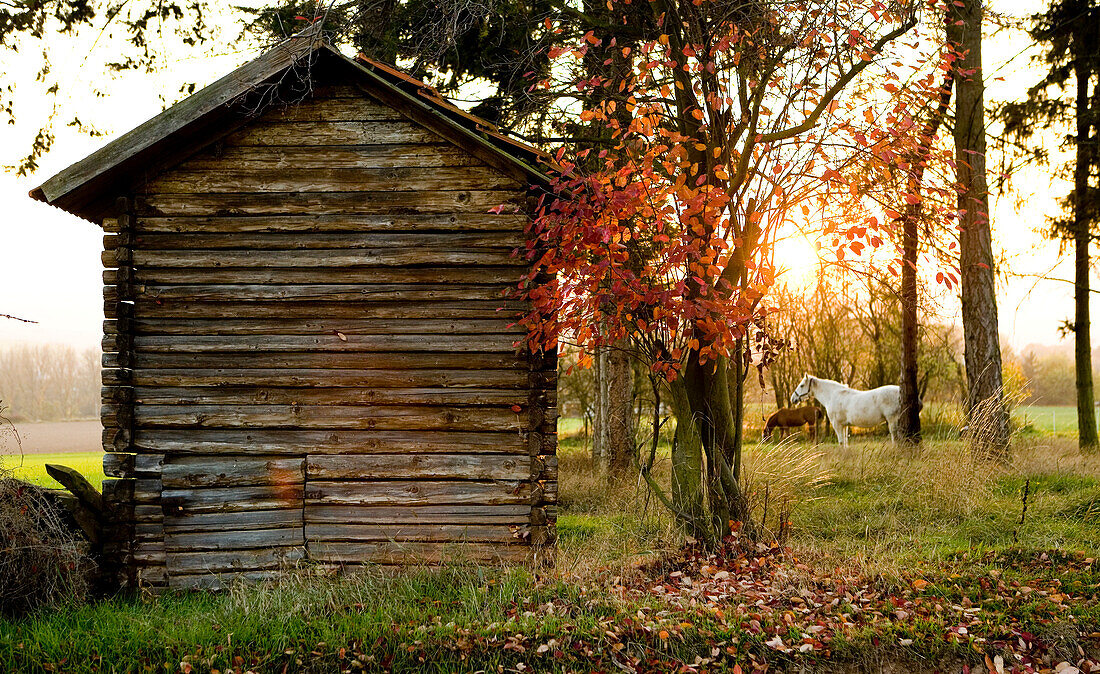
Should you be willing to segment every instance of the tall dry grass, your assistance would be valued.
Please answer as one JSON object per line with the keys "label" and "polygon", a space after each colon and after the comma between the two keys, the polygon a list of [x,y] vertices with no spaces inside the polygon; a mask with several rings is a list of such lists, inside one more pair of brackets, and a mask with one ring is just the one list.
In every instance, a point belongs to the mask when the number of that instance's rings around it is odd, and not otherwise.
{"label": "tall dry grass", "polygon": [[780,543],[785,543],[794,518],[799,510],[818,496],[821,488],[829,483],[830,471],[823,461],[823,453],[819,445],[794,441],[789,437],[777,444],[747,444],[743,451],[742,485],[754,521],[761,525],[765,534]]}
{"label": "tall dry grass", "polygon": [[[593,462],[588,452],[575,449],[559,451],[560,511],[558,527],[559,543],[556,555],[555,573],[565,578],[589,578],[600,575],[621,576],[628,574],[642,562],[679,547],[685,538],[671,515],[649,492],[641,477],[614,483]],[[659,457],[652,471],[659,482],[667,484],[669,467],[667,457]]]}
{"label": "tall dry grass", "polygon": [[74,532],[59,504],[43,489],[12,478],[10,472],[0,468],[0,614],[16,616],[41,608],[83,599],[87,595],[89,587],[88,579],[93,567],[86,542]]}

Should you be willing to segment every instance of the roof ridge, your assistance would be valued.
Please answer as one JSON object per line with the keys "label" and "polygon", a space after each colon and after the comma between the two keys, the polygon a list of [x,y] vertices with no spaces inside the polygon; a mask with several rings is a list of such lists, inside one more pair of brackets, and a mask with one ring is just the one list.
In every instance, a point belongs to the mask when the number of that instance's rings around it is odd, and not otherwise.
{"label": "roof ridge", "polygon": [[417,88],[416,93],[433,105],[441,107],[457,116],[463,121],[474,124],[478,131],[513,148],[525,151],[537,157],[549,165],[554,165],[550,154],[503,131],[496,125],[457,106],[430,85],[393,66],[367,56],[360,51],[356,56],[356,60],[384,73],[398,81]]}

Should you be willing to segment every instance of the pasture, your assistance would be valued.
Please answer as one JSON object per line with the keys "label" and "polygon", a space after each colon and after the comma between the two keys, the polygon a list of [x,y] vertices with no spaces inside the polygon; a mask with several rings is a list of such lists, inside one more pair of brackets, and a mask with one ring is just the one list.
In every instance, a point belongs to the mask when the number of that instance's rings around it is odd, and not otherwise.
{"label": "pasture", "polygon": [[[919,455],[892,447],[875,437],[855,436],[849,449],[791,441],[746,447],[749,483],[755,511],[771,533],[770,544],[748,552],[728,547],[721,558],[696,558],[666,511],[636,482],[612,487],[593,469],[583,437],[566,433],[561,440],[561,507],[558,554],[553,568],[522,570],[462,566],[442,571],[419,569],[396,573],[379,566],[348,577],[330,577],[323,569],[305,567],[276,585],[234,588],[220,595],[121,596],[96,604],[62,608],[25,621],[0,622],[0,662],[15,664],[16,671],[103,671],[211,671],[306,672],[375,670],[420,671],[430,663],[434,671],[667,671],[678,666],[715,671],[790,670],[848,671],[891,663],[902,671],[921,671],[932,662],[979,668],[993,658],[1034,664],[1034,671],[1097,656],[1100,638],[1100,456],[1080,454],[1071,440],[1040,433],[1017,437],[1011,462],[995,467],[973,460],[960,441],[929,441]],[[655,470],[669,470],[663,457]]]}
{"label": "pasture", "polygon": [[61,488],[61,485],[48,475],[45,470],[45,464],[60,464],[74,468],[86,477],[94,485],[99,489],[105,476],[102,467],[103,452],[51,453],[0,456],[0,468],[10,470],[14,476],[32,483],[51,488]]}
{"label": "pasture", "polygon": [[1014,416],[1021,428],[1052,434],[1062,437],[1076,437],[1078,426],[1076,408],[1072,406],[1053,406],[1029,405],[1023,406],[1014,411]]}

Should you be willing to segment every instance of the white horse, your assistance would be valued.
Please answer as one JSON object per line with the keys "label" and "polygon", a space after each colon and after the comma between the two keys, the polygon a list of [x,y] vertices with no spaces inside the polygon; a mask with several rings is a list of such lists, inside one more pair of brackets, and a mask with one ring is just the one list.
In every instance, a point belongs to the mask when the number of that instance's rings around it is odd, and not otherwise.
{"label": "white horse", "polygon": [[806,374],[790,396],[790,403],[795,404],[812,397],[822,403],[842,447],[848,447],[849,426],[864,427],[874,427],[886,421],[892,442],[897,443],[895,430],[901,413],[900,387],[896,385],[882,386],[869,391],[863,391],[851,388],[837,381],[819,378]]}

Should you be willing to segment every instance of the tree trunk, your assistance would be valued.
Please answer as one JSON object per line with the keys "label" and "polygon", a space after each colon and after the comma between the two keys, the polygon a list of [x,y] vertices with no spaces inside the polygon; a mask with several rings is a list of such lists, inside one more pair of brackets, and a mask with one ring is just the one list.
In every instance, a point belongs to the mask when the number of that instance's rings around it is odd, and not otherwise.
{"label": "tree trunk", "polygon": [[612,347],[607,354],[605,374],[607,381],[607,412],[605,417],[607,425],[606,438],[606,460],[610,477],[614,480],[621,480],[631,476],[637,466],[637,449],[635,441],[634,410],[633,406],[634,390],[633,370],[629,356],[623,349]]}
{"label": "tree trunk", "polygon": [[706,528],[704,519],[702,475],[703,466],[702,435],[699,423],[694,417],[685,382],[682,377],[670,383],[671,401],[676,423],[671,456],[671,485],[673,510],[692,536],[704,540]]}
{"label": "tree trunk", "polygon": [[919,204],[910,204],[903,219],[903,245],[901,291],[902,325],[902,364],[900,390],[901,410],[897,430],[898,439],[918,446],[921,441],[920,407],[918,389],[918,300],[916,278],[917,268],[918,228]]}
{"label": "tree trunk", "polygon": [[[1085,54],[1077,53],[1074,68],[1076,87],[1076,156],[1074,198],[1073,231],[1075,250],[1075,317],[1073,327],[1075,347],[1076,392],[1079,444],[1082,449],[1094,449],[1098,446],[1097,429],[1094,414],[1094,395],[1091,356],[1089,253],[1090,233],[1090,220],[1088,216],[1089,186],[1091,120],[1089,116],[1089,69],[1084,59]],[[1087,41],[1082,34],[1087,21],[1079,20],[1074,38],[1079,52]]]}
{"label": "tree trunk", "polygon": [[1004,404],[997,308],[996,302],[986,175],[986,152],[983,73],[981,69],[982,21],[983,10],[979,0],[962,0],[949,6],[951,14],[947,24],[947,39],[962,56],[956,62],[956,123],[954,131],[956,172],[960,192],[958,197],[962,312],[964,339],[964,354],[968,384],[967,409],[971,440],[976,449],[1001,457],[1008,454],[1008,419]]}
{"label": "tree trunk", "polygon": [[[900,391],[901,409],[897,431],[899,438],[906,442],[917,445],[921,443],[920,396],[918,362],[919,353],[917,272],[919,232],[922,210],[921,197],[924,171],[936,136],[948,110],[953,86],[955,79],[953,70],[949,70],[941,87],[937,105],[922,128],[921,139],[910,173],[907,190],[918,199],[907,204],[902,218],[903,232],[902,276],[901,283],[902,335],[902,362]],[[876,353],[880,341],[876,338]]]}
{"label": "tree trunk", "polygon": [[595,470],[601,470],[605,464],[607,439],[606,435],[608,410],[606,363],[607,347],[597,347],[593,365],[594,383],[594,407],[591,457]]}
{"label": "tree trunk", "polygon": [[596,410],[593,434],[592,458],[597,467],[607,468],[613,480],[625,477],[637,466],[633,405],[634,393],[633,370],[623,342],[598,348],[594,366],[596,381]]}

